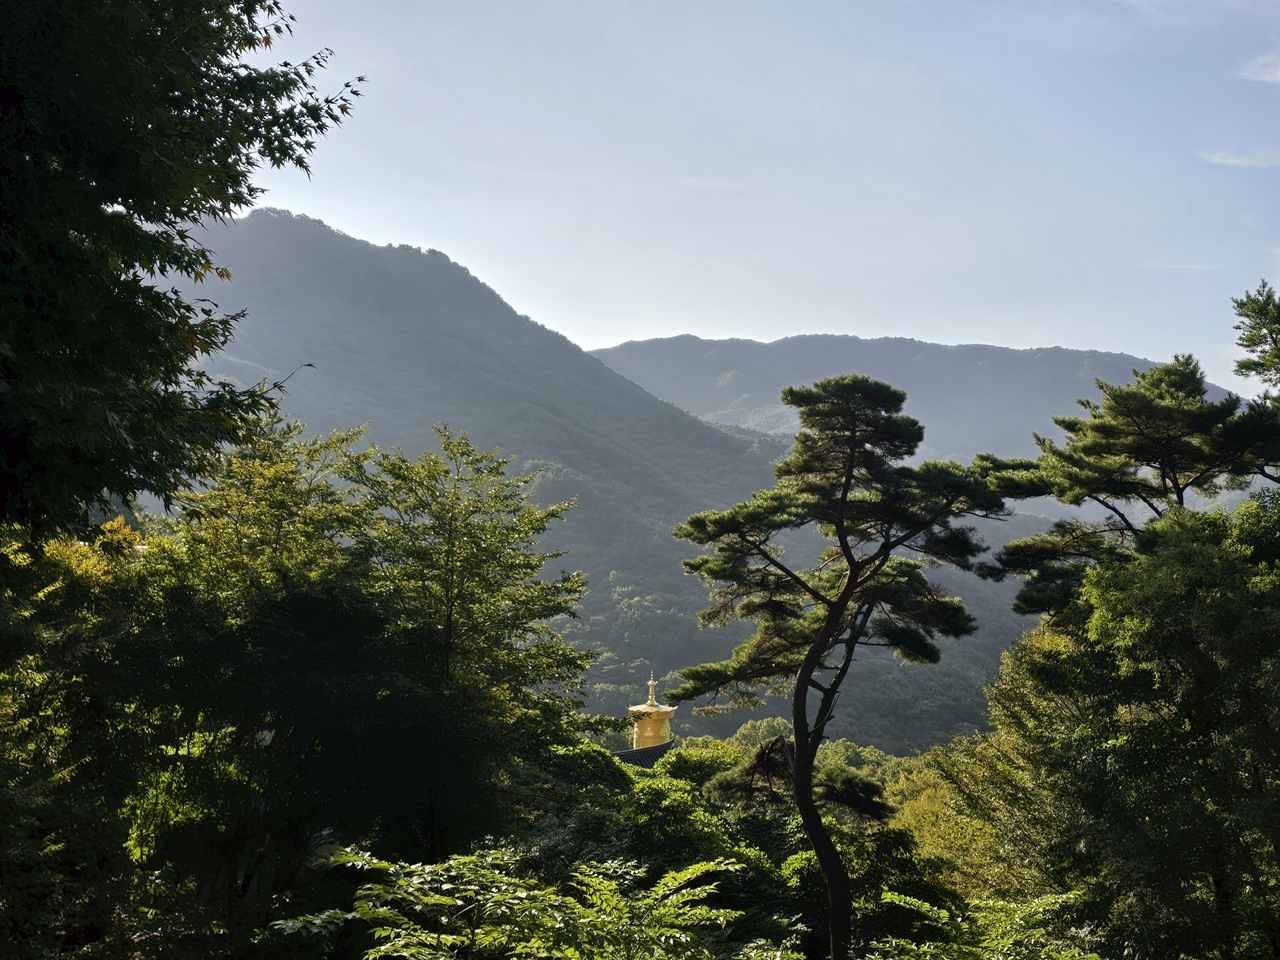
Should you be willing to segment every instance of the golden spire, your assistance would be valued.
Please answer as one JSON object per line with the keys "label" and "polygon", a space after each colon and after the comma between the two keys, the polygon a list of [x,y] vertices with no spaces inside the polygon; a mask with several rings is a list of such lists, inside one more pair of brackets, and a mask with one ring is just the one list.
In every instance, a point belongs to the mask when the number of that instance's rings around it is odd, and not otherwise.
{"label": "golden spire", "polygon": [[629,707],[629,713],[635,722],[633,742],[636,749],[659,745],[672,739],[670,721],[676,711],[676,707],[663,705],[656,700],[656,683],[652,670],[649,682],[649,697],[647,703],[636,705]]}

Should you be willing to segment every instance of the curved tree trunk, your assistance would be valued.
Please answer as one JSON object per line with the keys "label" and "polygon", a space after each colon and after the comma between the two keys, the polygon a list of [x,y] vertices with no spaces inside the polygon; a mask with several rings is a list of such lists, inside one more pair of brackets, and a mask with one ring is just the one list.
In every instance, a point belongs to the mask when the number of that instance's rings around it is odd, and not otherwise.
{"label": "curved tree trunk", "polygon": [[[810,730],[808,718],[808,694],[816,668],[821,663],[823,644],[814,644],[797,674],[792,717],[794,748],[792,779],[793,794],[804,831],[812,846],[827,888],[830,960],[847,960],[852,936],[851,885],[849,877],[838,850],[824,826],[814,795],[813,775],[817,749],[822,739],[822,729]],[[832,693],[829,689],[823,692],[825,700]]]}

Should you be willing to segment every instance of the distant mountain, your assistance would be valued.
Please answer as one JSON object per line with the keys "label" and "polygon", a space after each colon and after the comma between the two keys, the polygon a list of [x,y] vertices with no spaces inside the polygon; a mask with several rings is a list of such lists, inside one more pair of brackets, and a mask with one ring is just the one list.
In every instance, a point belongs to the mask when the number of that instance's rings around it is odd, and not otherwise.
{"label": "distant mountain", "polygon": [[805,335],[764,343],[741,339],[709,340],[686,336],[631,342],[591,352],[616,371],[654,394],[704,419],[790,435],[798,428],[794,412],[779,403],[781,388],[840,374],[861,373],[893,384],[907,392],[906,412],[924,424],[926,432],[921,454],[926,458],[967,460],[984,451],[1006,456],[1036,456],[1032,432],[1059,437],[1051,417],[1078,412],[1077,399],[1098,397],[1095,380],[1128,383],[1134,369],[1147,370],[1154,362],[1129,355],[1052,347],[1020,350],[986,345],[947,346],[902,338],[863,339],[855,336]]}
{"label": "distant mountain", "polygon": [[232,271],[234,283],[214,291],[223,309],[247,309],[231,346],[213,361],[212,371],[242,383],[289,378],[283,406],[317,432],[370,422],[367,438],[414,455],[435,445],[432,429],[438,420],[467,432],[481,448],[499,447],[517,458],[517,469],[544,468],[543,498],[579,498],[579,506],[557,538],[575,551],[570,560],[599,575],[602,557],[608,557],[608,570],[630,571],[634,559],[656,551],[678,556],[668,530],[691,511],[731,503],[770,478],[770,461],[784,445],[718,429],[645,392],[557,333],[517,314],[491,289],[441,252],[375,245],[349,237],[313,219],[267,209],[211,233],[206,242]]}
{"label": "distant mountain", "polygon": [[490,288],[443,253],[407,247],[379,247],[346,235],[310,218],[264,208],[231,225],[211,229],[204,241],[233,273],[232,284],[196,287],[190,293],[215,299],[223,310],[247,310],[232,344],[209,362],[210,372],[242,384],[287,379],[284,411],[320,433],[370,422],[366,438],[413,455],[435,446],[433,425],[444,420],[484,449],[499,448],[515,458],[514,471],[542,470],[535,493],[541,503],[576,498],[579,505],[549,533],[547,545],[570,551],[557,564],[588,572],[591,592],[579,620],[566,626],[574,641],[609,654],[595,678],[599,704],[614,712],[640,696],[651,669],[661,676],[688,664],[727,655],[740,631],[714,635],[699,631],[692,613],[705,604],[706,592],[679,565],[691,550],[669,536],[674,525],[696,510],[727,506],[772,481],[772,462],[785,453],[789,440],[714,426],[644,391],[554,331],[519,315]]}
{"label": "distant mountain", "polygon": [[[566,636],[603,654],[591,678],[596,707],[616,714],[641,694],[650,668],[660,676],[694,663],[723,658],[745,634],[741,625],[714,631],[699,631],[694,614],[706,601],[706,590],[679,567],[691,548],[670,538],[672,526],[696,510],[725,506],[772,482],[772,463],[788,450],[793,429],[776,401],[782,386],[837,373],[865,372],[907,389],[910,410],[926,424],[929,454],[967,458],[978,449],[1028,454],[1030,429],[1050,429],[1049,415],[1072,411],[1074,398],[1090,394],[1094,375],[1123,380],[1138,361],[1106,354],[943,347],[923,343],[806,337],[765,345],[747,341],[707,342],[691,337],[624,345],[592,356],[552,331],[516,313],[491,289],[441,252],[368,244],[306,217],[263,209],[232,225],[211,229],[206,241],[235,277],[231,284],[191,291],[218,300],[222,309],[248,311],[227,351],[211,360],[211,372],[242,383],[288,379],[284,408],[317,432],[370,422],[368,439],[415,454],[434,445],[433,424],[443,419],[485,448],[499,447],[517,459],[515,470],[543,470],[535,495],[544,502],[576,497],[580,505],[552,533],[548,545],[569,550],[561,565],[587,571],[592,588],[579,620],[563,625]],[[983,629],[972,638],[946,643],[939,666],[916,669],[869,651],[850,680],[833,733],[894,750],[923,747],[975,729],[983,721],[982,685],[994,674],[1001,651],[1028,624],[1010,612],[1011,588],[940,570],[938,579],[967,598]],[[691,722],[687,707],[678,715],[685,730],[731,731],[746,716]],[[1016,518],[985,533],[994,544],[1037,527],[1040,520]]]}

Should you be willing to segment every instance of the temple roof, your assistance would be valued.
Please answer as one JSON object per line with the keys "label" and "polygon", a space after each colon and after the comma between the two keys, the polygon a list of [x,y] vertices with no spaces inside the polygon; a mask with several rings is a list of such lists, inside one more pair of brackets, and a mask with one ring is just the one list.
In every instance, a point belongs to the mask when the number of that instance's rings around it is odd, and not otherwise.
{"label": "temple roof", "polygon": [[622,762],[650,770],[660,758],[674,746],[674,740],[669,740],[659,745],[613,752],[613,756]]}

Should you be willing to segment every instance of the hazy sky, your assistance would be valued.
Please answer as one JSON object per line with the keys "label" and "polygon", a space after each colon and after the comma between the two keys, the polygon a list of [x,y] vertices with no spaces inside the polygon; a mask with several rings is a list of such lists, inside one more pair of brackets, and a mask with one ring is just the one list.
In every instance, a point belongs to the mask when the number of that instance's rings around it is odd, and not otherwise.
{"label": "hazy sky", "polygon": [[796,333],[829,332],[1022,347],[1052,345],[1123,351],[1157,359],[1194,351],[1218,383],[1248,390],[1229,374],[1236,354],[1230,298],[1280,275],[1280,2],[785,2],[285,2],[297,19],[294,37],[274,52],[295,61],[324,46],[336,52],[319,84],[327,91],[359,73],[369,77],[353,116],[318,146],[311,181],[296,173],[264,173],[265,204],[305,213],[364,240],[439,249],[467,267],[518,310],[589,348],[678,333],[771,340]]}

